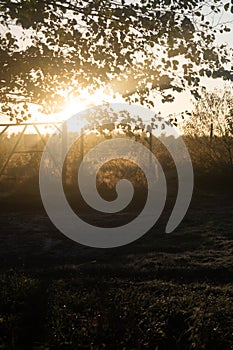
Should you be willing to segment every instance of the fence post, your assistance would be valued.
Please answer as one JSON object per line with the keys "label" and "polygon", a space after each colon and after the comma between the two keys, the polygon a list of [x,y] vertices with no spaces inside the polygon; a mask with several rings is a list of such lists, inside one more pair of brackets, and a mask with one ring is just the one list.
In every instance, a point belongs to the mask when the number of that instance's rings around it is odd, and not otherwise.
{"label": "fence post", "polygon": [[150,149],[149,164],[151,170],[152,168],[152,164],[153,148],[153,141],[152,134],[152,130],[150,130],[149,143]]}
{"label": "fence post", "polygon": [[82,127],[81,131],[80,142],[80,165],[82,161],[83,161],[84,153],[84,130]]}
{"label": "fence post", "polygon": [[64,177],[64,184],[68,183],[67,182],[67,159],[66,155],[67,149],[67,124],[65,121],[62,125],[62,159],[64,160],[63,165],[62,174]]}

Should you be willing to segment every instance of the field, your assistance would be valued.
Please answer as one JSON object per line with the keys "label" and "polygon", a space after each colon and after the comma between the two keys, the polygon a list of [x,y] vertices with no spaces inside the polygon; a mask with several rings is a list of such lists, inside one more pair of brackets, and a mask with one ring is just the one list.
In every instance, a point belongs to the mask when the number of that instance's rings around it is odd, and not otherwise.
{"label": "field", "polygon": [[232,287],[233,267],[232,263],[233,245],[233,217],[232,188],[225,187],[223,183],[219,186],[201,183],[196,185],[192,203],[184,220],[174,233],[167,235],[163,231],[174,200],[172,193],[161,219],[152,230],[139,240],[130,245],[115,249],[94,249],[82,246],[70,240],[57,231],[48,218],[37,196],[33,197],[19,193],[14,196],[1,198],[1,219],[0,252],[1,256],[0,277],[0,349],[144,349],[168,350],[181,349],[233,349],[233,291]]}

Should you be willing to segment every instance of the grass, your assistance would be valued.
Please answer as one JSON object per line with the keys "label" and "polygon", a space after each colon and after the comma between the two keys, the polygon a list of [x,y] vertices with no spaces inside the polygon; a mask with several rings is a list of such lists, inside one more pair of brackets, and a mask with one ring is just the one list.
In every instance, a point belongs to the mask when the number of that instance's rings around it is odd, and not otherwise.
{"label": "grass", "polygon": [[138,281],[113,277],[109,278],[104,275],[100,277],[77,270],[65,271],[59,276],[40,275],[40,278],[33,278],[21,273],[9,272],[5,275],[0,276],[3,298],[1,298],[1,349],[8,349],[157,349],[231,349],[233,340],[232,333],[232,314],[233,306],[231,285],[217,286],[205,282],[181,283],[156,279],[145,281]]}
{"label": "grass", "polygon": [[231,193],[224,188],[206,190],[196,186],[194,197],[187,215],[174,233],[168,235],[164,234],[164,228],[172,206],[173,201],[169,204],[157,225],[141,239],[129,245],[116,249],[101,250],[84,247],[73,242],[61,235],[52,225],[38,202],[30,203],[30,197],[24,197],[1,200],[1,224],[0,247],[1,258],[0,275],[0,349],[24,350],[109,349],[204,350],[233,349],[233,291],[232,287],[233,267],[232,263],[233,243],[232,229],[233,225]]}

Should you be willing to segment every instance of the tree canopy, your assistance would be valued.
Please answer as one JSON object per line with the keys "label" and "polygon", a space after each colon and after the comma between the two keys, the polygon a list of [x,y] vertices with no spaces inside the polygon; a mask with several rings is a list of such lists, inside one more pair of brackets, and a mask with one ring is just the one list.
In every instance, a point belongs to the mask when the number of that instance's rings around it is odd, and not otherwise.
{"label": "tree canopy", "polygon": [[[0,82],[0,96],[1,110],[12,118],[16,115],[19,121],[27,117],[27,103],[32,102],[42,106],[45,113],[57,110],[64,101],[63,90],[78,96],[81,89],[87,87],[92,91],[102,86],[115,93],[119,93],[127,100],[153,106],[153,96],[157,93],[161,94],[163,102],[174,100],[174,92],[181,92],[188,88],[195,97],[199,97],[200,77],[224,78],[232,80],[231,53],[226,44],[217,45],[215,40],[218,33],[231,31],[227,23],[212,23],[212,15],[224,12],[233,13],[233,4],[220,0],[206,1],[200,0],[182,1],[168,0],[140,0],[136,1],[112,0],[12,0],[0,0],[0,57],[1,65]],[[19,117],[18,108],[21,104],[24,108]]]}

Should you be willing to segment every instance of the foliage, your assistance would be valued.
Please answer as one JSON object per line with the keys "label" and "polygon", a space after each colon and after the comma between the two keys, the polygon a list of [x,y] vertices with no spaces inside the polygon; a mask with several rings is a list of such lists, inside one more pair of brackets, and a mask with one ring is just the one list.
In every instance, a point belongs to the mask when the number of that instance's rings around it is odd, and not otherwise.
{"label": "foliage", "polygon": [[[183,125],[184,132],[194,138],[193,143],[197,144],[196,154],[193,155],[197,157],[201,152],[203,156],[203,162],[211,163],[218,167],[222,164],[228,165],[233,170],[233,96],[231,91],[217,92],[208,93],[204,90],[201,98],[196,105],[190,118]],[[199,146],[201,150],[197,150]]]}
{"label": "foliage", "polygon": [[[229,66],[231,54],[226,45],[217,45],[215,40],[218,33],[231,31],[227,23],[219,23],[219,14],[232,12],[232,5],[221,0],[208,1],[196,0],[188,1],[150,0],[142,0],[135,2],[121,0],[96,0],[92,1],[82,0],[57,1],[51,0],[20,0],[16,1],[0,0],[0,22],[3,27],[0,39],[1,85],[0,90],[1,110],[12,118],[17,117],[19,122],[28,117],[27,103],[32,102],[41,105],[44,112],[50,112],[58,109],[64,101],[65,97],[61,92],[66,90],[67,94],[78,95],[83,86],[92,91],[101,86],[114,93],[119,93],[128,100],[153,105],[153,95],[157,92],[161,93],[164,102],[174,100],[174,92],[181,92],[188,87],[195,97],[199,96],[200,77],[221,77],[232,80],[232,74]],[[212,21],[214,15],[218,16],[216,21]],[[18,106],[22,106],[22,110],[19,114]]]}

